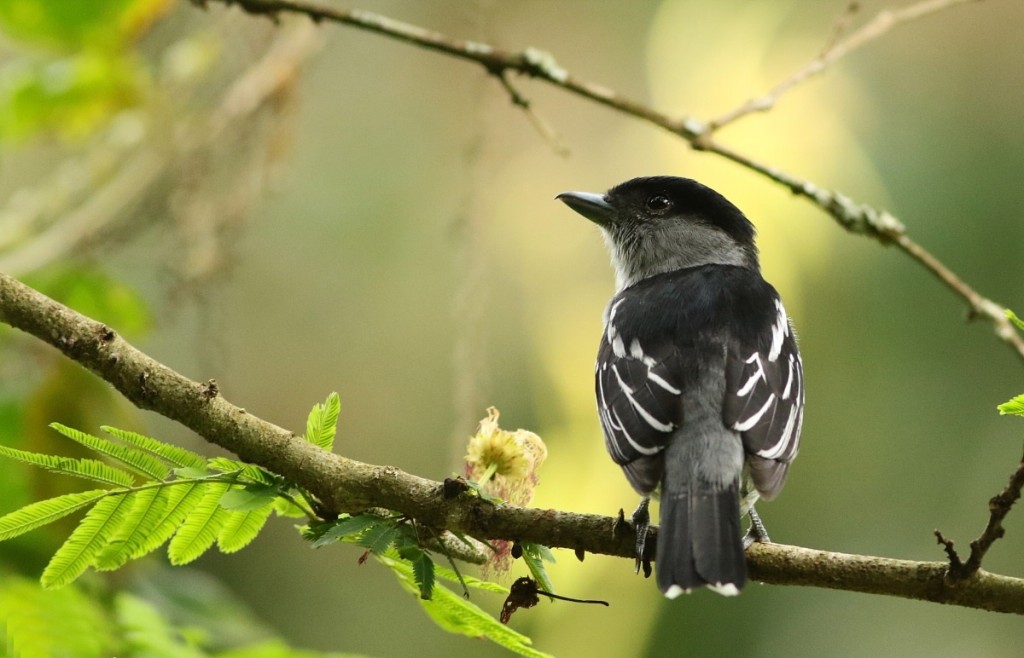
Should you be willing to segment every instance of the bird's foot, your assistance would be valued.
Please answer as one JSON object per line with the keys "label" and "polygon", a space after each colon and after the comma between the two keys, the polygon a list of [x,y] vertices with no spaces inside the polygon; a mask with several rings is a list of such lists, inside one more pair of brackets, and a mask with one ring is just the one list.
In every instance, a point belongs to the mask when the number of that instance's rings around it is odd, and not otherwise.
{"label": "bird's foot", "polygon": [[750,525],[746,533],[743,538],[743,546],[744,550],[748,549],[754,542],[763,543],[772,543],[762,520],[752,505],[749,509],[748,514],[750,521]]}
{"label": "bird's foot", "polygon": [[635,573],[639,573],[644,561],[644,556],[646,541],[650,524],[650,515],[648,510],[650,501],[650,497],[644,497],[632,515],[631,519],[636,533],[636,552]]}

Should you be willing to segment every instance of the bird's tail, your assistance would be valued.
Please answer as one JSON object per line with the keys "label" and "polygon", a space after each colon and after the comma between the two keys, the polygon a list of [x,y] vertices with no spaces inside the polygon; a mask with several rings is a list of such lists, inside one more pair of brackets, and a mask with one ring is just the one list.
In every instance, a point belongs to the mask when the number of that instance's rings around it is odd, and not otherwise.
{"label": "bird's tail", "polygon": [[657,583],[660,590],[669,598],[705,585],[718,593],[731,596],[739,593],[746,581],[746,567],[740,527],[738,486],[734,484],[726,488],[695,487],[692,482],[682,487],[663,486],[656,556]]}

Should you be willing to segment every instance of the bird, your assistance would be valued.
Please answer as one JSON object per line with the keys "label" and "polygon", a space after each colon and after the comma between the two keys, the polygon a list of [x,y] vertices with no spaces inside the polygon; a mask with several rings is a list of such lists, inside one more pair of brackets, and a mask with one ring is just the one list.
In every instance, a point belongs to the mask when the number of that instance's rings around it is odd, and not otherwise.
{"label": "bird", "polygon": [[[660,499],[660,520],[655,557],[656,582],[661,592],[670,599],[702,587],[730,597],[739,594],[748,578],[744,551],[754,541],[771,541],[753,506],[758,499],[772,500],[780,493],[799,447],[804,405],[803,367],[794,329],[777,290],[762,277],[753,224],[735,205],[713,189],[690,179],[672,176],[634,177],[602,193],[564,192],[555,197],[599,227],[610,251],[617,290],[605,309],[595,371],[598,413],[608,453],[643,499],[633,516],[637,534],[637,571],[644,557],[650,497]],[[751,528],[741,536],[740,520],[749,514]]]}

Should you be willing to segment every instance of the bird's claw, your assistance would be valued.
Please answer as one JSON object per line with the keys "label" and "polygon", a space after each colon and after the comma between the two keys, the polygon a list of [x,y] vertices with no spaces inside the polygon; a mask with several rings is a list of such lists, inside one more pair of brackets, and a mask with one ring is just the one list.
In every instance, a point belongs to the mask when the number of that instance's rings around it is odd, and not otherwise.
{"label": "bird's claw", "polygon": [[636,533],[636,552],[635,573],[639,573],[644,561],[644,557],[646,541],[650,524],[650,518],[649,509],[650,498],[644,497],[632,515],[631,519]]}
{"label": "bird's claw", "polygon": [[772,543],[763,522],[752,505],[748,512],[750,521],[750,525],[743,538],[743,550],[747,549],[756,542],[761,543]]}

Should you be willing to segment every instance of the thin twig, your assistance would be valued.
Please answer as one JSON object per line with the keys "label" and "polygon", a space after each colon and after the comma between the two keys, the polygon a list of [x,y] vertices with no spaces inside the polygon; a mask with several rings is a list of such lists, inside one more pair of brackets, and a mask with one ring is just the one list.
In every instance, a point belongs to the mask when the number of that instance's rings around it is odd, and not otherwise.
{"label": "thin twig", "polygon": [[1021,492],[1024,487],[1024,456],[1016,470],[1011,476],[1006,487],[989,501],[990,517],[982,534],[975,540],[971,542],[971,552],[963,567],[960,577],[970,577],[979,570],[982,560],[995,541],[1004,536],[1005,532],[1002,522],[1013,505],[1021,496]]}
{"label": "thin twig", "polygon": [[836,61],[871,41],[884,35],[895,27],[954,6],[980,0],[924,0],[897,10],[887,9],[881,11],[870,21],[844,38],[835,38],[842,33],[858,6],[856,2],[850,4],[838,22],[828,45],[817,57],[779,83],[766,94],[757,98],[752,98],[742,105],[707,123],[709,132],[713,132],[751,113],[768,111],[774,106],[781,96],[809,78],[821,73]]}
{"label": "thin twig", "polygon": [[954,574],[960,573],[963,568],[963,564],[959,555],[955,549],[954,542],[945,538],[941,532],[937,528],[933,533],[936,538],[938,544],[943,546],[943,549],[946,554],[949,561],[950,568],[950,572]]}
{"label": "thin twig", "polygon": [[[934,275],[967,303],[971,317],[984,318],[993,324],[995,333],[1024,362],[1024,340],[1004,315],[1003,306],[980,295],[934,256],[907,236],[903,224],[887,212],[854,201],[839,192],[831,191],[754,160],[716,141],[709,125],[691,117],[674,117],[624,96],[606,87],[580,79],[558,64],[551,54],[535,48],[527,48],[520,52],[506,51],[482,42],[462,40],[370,12],[327,7],[303,0],[212,0],[226,4],[234,4],[251,14],[275,16],[282,12],[303,14],[318,22],[333,21],[481,65],[491,75],[512,71],[549,83],[564,90],[662,128],[686,140],[695,149],[717,154],[780,183],[824,210],[850,232],[866,234],[896,245]],[[882,12],[864,26],[832,46],[820,60],[826,65],[890,31],[893,27],[956,5],[979,0],[925,0],[901,9]],[[785,83],[787,89],[813,75],[815,66],[809,65],[792,76],[795,82]],[[196,4],[205,5],[205,0],[193,0]]]}
{"label": "thin twig", "polygon": [[833,25],[831,32],[819,54],[819,58],[823,56],[839,42],[843,35],[847,33],[856,16],[860,12],[861,6],[858,0],[853,0],[844,7],[842,14],[837,19]]}
{"label": "thin twig", "polygon": [[571,155],[568,147],[559,136],[553,127],[542,117],[534,109],[530,100],[523,96],[514,86],[508,78],[508,74],[506,70],[494,72],[494,75],[509,95],[513,104],[521,108],[526,114],[531,123],[540,136],[549,144],[556,154],[565,157]]}

